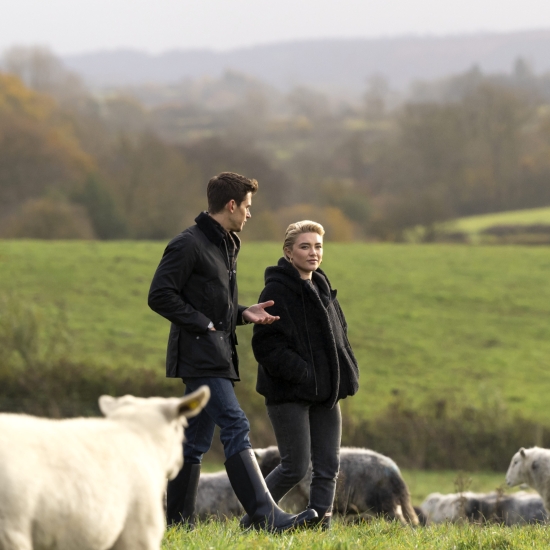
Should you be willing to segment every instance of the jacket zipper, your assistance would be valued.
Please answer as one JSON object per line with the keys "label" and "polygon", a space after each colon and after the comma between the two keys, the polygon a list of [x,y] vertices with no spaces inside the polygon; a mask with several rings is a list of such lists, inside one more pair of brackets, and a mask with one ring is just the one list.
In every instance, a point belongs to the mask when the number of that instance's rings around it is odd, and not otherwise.
{"label": "jacket zipper", "polygon": [[315,366],[311,344],[308,327],[307,317],[306,313],[304,296],[303,295],[303,288],[300,284],[301,295],[303,306],[304,315],[306,331],[308,342],[309,348],[312,364],[313,373],[315,385],[315,395],[318,396],[318,387]]}

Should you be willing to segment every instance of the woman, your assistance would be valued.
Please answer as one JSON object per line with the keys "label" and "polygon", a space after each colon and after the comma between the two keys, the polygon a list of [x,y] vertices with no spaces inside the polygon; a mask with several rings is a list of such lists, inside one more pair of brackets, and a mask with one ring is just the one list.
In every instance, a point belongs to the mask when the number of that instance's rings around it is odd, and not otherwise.
{"label": "woman", "polygon": [[268,414],[274,430],[281,456],[281,463],[265,480],[276,503],[306,475],[310,460],[313,468],[309,505],[318,515],[316,522],[321,522],[324,528],[329,528],[339,466],[339,454],[341,439],[341,418],[339,400],[356,393],[358,389],[358,366],[347,337],[347,324],[329,280],[319,267],[322,261],[324,229],[320,224],[307,220],[291,224],[287,229],[283,246],[284,256],[277,265],[266,269],[264,289],[260,301],[275,300],[270,313],[281,318],[275,324],[255,326],[252,342],[254,354],[259,364],[258,371],[257,391],[265,397]]}

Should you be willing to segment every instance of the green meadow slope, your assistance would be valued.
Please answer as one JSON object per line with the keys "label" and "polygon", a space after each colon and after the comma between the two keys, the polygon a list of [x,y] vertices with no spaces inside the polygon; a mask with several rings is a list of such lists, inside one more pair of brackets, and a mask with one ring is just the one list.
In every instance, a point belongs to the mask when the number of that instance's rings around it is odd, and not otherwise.
{"label": "green meadow slope", "polygon": [[[440,398],[459,405],[499,403],[547,425],[550,421],[548,398],[550,383],[550,248],[458,246],[454,245],[326,244],[324,267],[336,289],[349,323],[350,338],[361,367],[361,390],[346,406],[361,417],[383,411],[396,394],[416,406]],[[162,377],[168,323],[147,308],[147,288],[163,251],[164,242],[70,242],[0,241],[0,295],[11,295],[38,307],[45,322],[61,308],[65,311],[72,342],[72,358],[127,371],[144,366],[157,370]],[[271,243],[245,243],[239,262],[240,303],[255,303],[262,287],[264,267],[278,261],[280,245]],[[239,334],[243,379],[252,385],[256,368],[249,344],[252,327],[241,327]]]}
{"label": "green meadow slope", "polygon": [[550,207],[538,208],[510,211],[459,218],[450,224],[456,230],[463,231],[470,234],[479,232],[490,227],[500,225],[532,225],[537,224],[550,225]]}

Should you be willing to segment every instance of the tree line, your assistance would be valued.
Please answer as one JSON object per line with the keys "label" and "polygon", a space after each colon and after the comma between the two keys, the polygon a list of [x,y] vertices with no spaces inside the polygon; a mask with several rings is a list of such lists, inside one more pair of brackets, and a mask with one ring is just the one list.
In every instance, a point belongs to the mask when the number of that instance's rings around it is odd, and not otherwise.
{"label": "tree line", "polygon": [[205,209],[205,184],[211,176],[226,169],[257,178],[260,185],[246,239],[279,240],[286,224],[298,218],[314,218],[325,225],[329,239],[342,241],[356,239],[402,240],[407,230],[420,225],[427,240],[435,237],[439,223],[461,216],[550,205],[550,75],[537,75],[520,59],[509,74],[485,75],[478,68],[435,82],[416,83],[407,97],[397,98],[381,75],[367,80],[363,98],[347,99],[299,87],[284,93],[245,75],[229,72],[219,78],[187,81],[171,86],[146,86],[93,93],[50,52],[39,48],[16,48],[4,53],[0,76],[0,236],[9,237],[129,239],[166,239],[190,224],[199,211]]}

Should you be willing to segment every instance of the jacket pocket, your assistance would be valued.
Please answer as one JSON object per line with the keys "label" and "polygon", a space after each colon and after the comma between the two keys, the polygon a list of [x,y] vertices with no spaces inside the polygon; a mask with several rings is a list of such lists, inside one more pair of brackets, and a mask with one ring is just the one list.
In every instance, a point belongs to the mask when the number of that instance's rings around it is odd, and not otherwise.
{"label": "jacket pocket", "polygon": [[185,333],[185,337],[181,340],[180,353],[185,362],[196,369],[215,369],[226,368],[230,366],[232,361],[232,357],[230,336],[229,332],[223,331],[210,331],[200,334],[195,334]]}
{"label": "jacket pocket", "polygon": [[308,380],[310,376],[310,372],[309,372],[312,367],[310,367],[309,363],[305,364],[307,365],[303,372],[300,376],[296,381],[296,383],[301,384],[306,383]]}
{"label": "jacket pocket", "polygon": [[304,360],[302,365],[296,362],[288,368],[284,369],[284,371],[280,372],[280,377],[287,382],[294,384],[302,384],[307,382],[310,376],[310,371],[312,368],[308,362]]}

